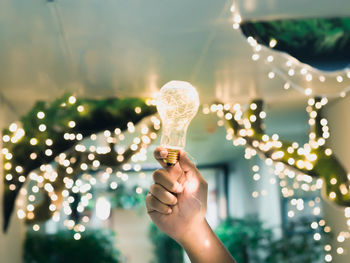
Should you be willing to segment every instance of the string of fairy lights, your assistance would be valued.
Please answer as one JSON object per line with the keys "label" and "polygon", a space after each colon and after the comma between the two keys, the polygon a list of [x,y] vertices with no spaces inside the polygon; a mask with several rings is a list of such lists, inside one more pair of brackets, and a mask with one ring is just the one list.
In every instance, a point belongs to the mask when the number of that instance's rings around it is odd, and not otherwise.
{"label": "string of fairy lights", "polygon": [[[263,134],[260,141],[258,139],[248,142],[250,138],[256,133],[252,127],[255,122],[266,117],[266,113],[262,111],[248,117],[245,114],[248,109],[255,110],[258,106],[252,102],[246,110],[243,105],[237,104],[220,104],[204,105],[202,110],[204,114],[216,113],[219,118],[218,125],[222,126],[224,122],[233,120],[242,126],[235,131],[229,125],[227,129],[226,139],[233,142],[234,146],[242,145],[246,147],[244,156],[248,161],[259,154],[265,161],[265,165],[273,167],[273,173],[278,179],[283,198],[289,198],[292,209],[287,212],[288,217],[292,218],[299,212],[303,211],[307,204],[310,208],[314,216],[322,217],[322,210],[320,194],[324,181],[320,178],[316,179],[296,169],[291,169],[285,164],[279,161],[283,157],[284,152],[280,150],[283,145],[276,133],[271,136]],[[309,133],[309,142],[301,146],[297,142],[293,142],[287,149],[288,153],[297,152],[298,156],[303,156],[299,160],[291,158],[288,159],[288,165],[295,165],[300,169],[311,170],[317,158],[316,154],[312,150],[324,145],[330,136],[326,118],[322,118],[319,123],[322,127],[322,136],[317,138],[314,132]],[[310,116],[309,123],[311,127],[316,125],[315,117],[320,109],[327,104],[328,100],[324,98],[317,102],[312,98],[310,98],[306,109]],[[318,221],[315,221],[309,226],[315,231],[314,238],[317,242],[322,239],[322,233],[331,233],[331,228],[323,218]],[[258,163],[254,163],[251,168],[253,173],[253,180],[258,182],[261,178],[259,171],[261,168]],[[314,199],[305,204],[303,199],[294,197],[300,195],[300,191],[307,193],[314,192]],[[331,254],[332,248],[330,244],[326,244],[324,248],[326,261],[329,262],[333,259]],[[349,232],[343,231],[337,235],[337,242],[342,243],[349,238]],[[257,198],[268,194],[267,190],[263,189],[260,191],[252,191],[252,197]],[[336,249],[336,253],[340,254],[344,254],[344,248],[340,245]],[[333,154],[330,148],[325,148],[325,154],[329,156]],[[272,185],[277,183],[276,177],[271,177],[269,181]],[[266,153],[273,151],[269,158],[260,153]],[[350,209],[345,207],[346,215],[350,216]],[[334,191],[329,194],[330,199],[334,198]],[[332,178],[330,184],[334,183],[335,178]]]}
{"label": "string of fairy lights", "polygon": [[[157,137],[157,133],[160,128],[160,121],[157,116],[152,116],[136,126],[131,122],[127,122],[127,128],[124,132],[119,128],[115,128],[114,131],[106,130],[100,135],[92,134],[86,138],[80,133],[64,133],[63,138],[68,141],[75,141],[75,146],[69,152],[61,153],[55,158],[53,163],[42,164],[39,169],[31,172],[28,177],[27,187],[21,187],[20,196],[16,202],[17,208],[17,218],[35,222],[37,206],[41,204],[43,193],[49,196],[49,208],[54,222],[58,222],[63,219],[63,224],[67,229],[75,231],[73,237],[77,240],[81,238],[81,233],[85,231],[86,225],[90,220],[89,214],[83,214],[94,195],[95,187],[100,184],[113,190],[117,189],[118,184],[128,181],[128,171],[139,173],[139,178],[144,179],[146,174],[142,172],[141,162],[147,160],[147,148]],[[6,142],[16,143],[26,134],[20,122],[9,124],[9,130],[13,135],[4,135],[2,139]],[[17,188],[13,181],[14,180],[24,183],[27,179],[22,175],[23,169],[20,165],[15,168],[18,176],[7,173],[5,178],[9,183],[9,190],[13,191]],[[116,164],[121,163],[121,167],[116,169],[104,163],[96,158],[111,153],[115,151]],[[68,217],[72,214],[72,205],[75,201],[74,193],[80,195],[76,209],[78,213],[82,215],[80,222],[76,222]],[[5,158],[4,166],[5,172],[12,168],[11,160],[14,156],[6,147],[1,150]],[[47,157],[52,155],[51,147],[54,143],[52,139],[46,137],[45,142],[46,148],[44,152]],[[83,174],[77,179],[60,176],[60,168],[67,176],[77,172]],[[66,103],[62,103],[61,108],[69,104],[74,106],[77,100],[75,96],[71,96]],[[46,116],[42,110],[36,113],[37,120],[44,120]],[[30,143],[33,147],[39,143],[39,138],[31,138]],[[39,124],[38,129],[42,132],[46,132],[46,124]],[[84,105],[78,105],[76,109],[79,113],[84,113]],[[74,128],[76,124],[72,119],[66,124],[70,128]],[[75,154],[84,154],[88,158],[77,160]],[[32,227],[34,231],[40,230],[40,225],[36,222]],[[122,144],[127,139],[132,141],[126,149]],[[143,188],[139,186],[135,189],[136,194],[142,194]],[[30,159],[34,160],[39,156],[34,152],[29,155]],[[141,108],[137,106],[134,110],[137,114],[141,113]],[[101,146],[101,138],[109,146]],[[148,105],[154,104],[154,100],[147,100]],[[57,190],[57,185],[64,183],[62,187]]]}
{"label": "string of fairy lights", "polygon": [[[303,76],[307,82],[316,80],[322,83],[333,80],[340,85],[350,76],[350,71],[343,71],[332,74],[319,71],[288,56],[279,52],[274,53],[257,43],[251,36],[247,40],[253,51],[252,60],[257,61],[261,60],[271,69],[266,77],[273,79],[277,76],[285,82],[283,86],[286,90],[293,88],[304,94],[309,98],[306,110],[309,115],[309,122],[310,128],[309,141],[303,145],[294,142],[286,148],[286,151],[281,150],[284,145],[278,134],[269,135],[263,134],[260,140],[250,140],[256,132],[254,128],[254,124],[266,118],[266,112],[262,110],[257,111],[258,106],[254,102],[246,106],[238,103],[232,104],[220,104],[204,105],[202,109],[204,114],[215,113],[219,118],[217,125],[222,126],[231,121],[235,121],[238,126],[238,131],[227,125],[226,139],[232,142],[234,146],[246,146],[244,158],[255,160],[258,155],[263,158],[266,165],[272,168],[273,177],[268,181],[272,184],[279,184],[282,196],[290,199],[291,208],[287,213],[290,218],[294,217],[307,206],[312,210],[313,215],[322,217],[322,210],[320,192],[325,182],[320,178],[314,178],[300,171],[309,171],[313,169],[318,157],[314,150],[325,145],[330,136],[327,118],[317,119],[317,114],[328,102],[327,98],[336,97],[345,97],[350,90],[350,86],[343,87],[335,94],[319,94],[322,98],[318,101],[310,97],[314,92],[311,87],[304,88],[292,79],[296,76]],[[64,140],[76,142],[73,151],[79,153],[86,153],[87,159],[80,162],[68,152],[59,154],[51,164],[44,164],[37,170],[30,173],[27,187],[22,187],[20,194],[21,198],[17,199],[17,215],[19,219],[34,220],[39,197],[44,191],[50,199],[49,209],[52,213],[52,221],[59,222],[63,218],[63,225],[67,228],[74,231],[74,239],[79,240],[91,218],[85,211],[94,195],[94,187],[101,184],[113,190],[117,189],[119,184],[128,181],[127,171],[132,170],[139,173],[139,178],[145,178],[140,162],[147,161],[147,148],[157,137],[157,132],[160,128],[160,121],[156,116],[152,116],[148,124],[144,123],[137,127],[130,121],[127,126],[127,130],[123,133],[119,127],[113,131],[105,130],[102,136],[107,145],[115,146],[116,160],[122,164],[126,159],[125,154],[129,148],[133,153],[130,158],[130,162],[125,162],[120,169],[105,165],[98,160],[96,156],[110,153],[113,149],[109,146],[99,146],[98,143],[87,146],[86,139],[96,143],[101,136],[93,134],[86,138],[80,133],[67,132],[63,135]],[[326,263],[332,261],[332,252],[339,254],[344,254],[344,249],[341,245],[345,240],[350,238],[350,233],[347,229],[336,234],[336,238],[339,245],[334,249],[329,243],[324,246]],[[16,143],[23,138],[26,134],[20,122],[9,124],[9,130],[13,135],[4,134],[2,141],[8,143]],[[323,218],[311,223],[310,228],[314,230],[314,238],[317,242],[323,238],[323,234],[332,232],[331,228]],[[22,183],[26,182],[26,178],[22,175],[23,167],[15,166],[16,175],[6,173],[5,178],[9,183],[9,190],[16,191],[16,184],[12,183],[14,179]],[[4,172],[11,170],[13,154],[7,148],[3,148],[2,153],[4,157]],[[69,177],[59,178],[58,169],[63,169],[68,174],[73,174],[76,162],[82,174],[76,181]],[[239,29],[242,20],[236,3],[230,8],[233,15],[233,29]],[[69,219],[77,192],[81,196],[76,209],[82,216],[79,222]],[[261,165],[254,163],[251,167],[253,180],[257,182],[261,180]],[[52,138],[45,138],[46,148],[44,152],[46,156],[51,156],[54,142]],[[302,198],[298,198],[299,190],[306,193],[313,192],[316,197],[306,203]],[[127,135],[135,135],[128,149],[121,145]],[[257,198],[268,194],[267,190],[252,191],[252,197]],[[62,106],[75,105],[77,101],[76,96],[71,96]],[[284,59],[283,66],[275,66],[272,62],[276,60],[275,54]],[[64,186],[63,191],[56,191],[54,183],[61,179]],[[345,207],[344,213],[350,228],[350,207]],[[37,120],[43,120],[47,117],[43,110],[36,113]],[[42,122],[38,127],[39,132],[45,132],[48,127]],[[284,163],[280,161],[286,154],[294,155],[298,158],[291,157]],[[30,143],[33,147],[39,143],[39,138],[31,138]],[[314,130],[315,125],[321,125],[322,134],[317,134]],[[76,105],[76,110],[82,114],[85,110],[83,105]],[[340,193],[344,195],[348,194],[348,188],[340,186]],[[336,199],[338,193],[332,191],[328,194],[330,199]],[[324,151],[325,156],[332,156],[332,150],[327,147]],[[28,156],[32,161],[38,158],[37,153],[33,152]],[[77,124],[72,120],[67,123],[68,128],[74,128]],[[40,224],[33,224],[33,231],[39,231]],[[278,43],[272,38],[270,44],[271,49]],[[332,177],[329,183],[336,185],[338,180]],[[136,187],[136,194],[142,194],[142,187]],[[247,117],[245,113],[249,110],[254,112]],[[142,108],[136,107],[134,112],[139,113]],[[149,105],[154,104],[153,100],[148,100]],[[291,169],[294,164],[299,169]],[[92,175],[98,171],[98,176]]]}
{"label": "string of fairy lights", "polygon": [[[307,96],[313,95],[315,93],[313,89],[309,87],[302,87],[306,85],[300,85],[296,79],[298,76],[305,80],[307,84],[309,84],[316,80],[315,85],[319,85],[327,83],[327,85],[331,84],[337,88],[337,91],[330,93],[323,93],[317,92],[317,96],[323,96],[329,98],[342,98],[346,96],[350,90],[350,85],[345,83],[347,79],[350,79],[350,68],[331,72],[325,72],[317,69],[307,64],[301,62],[297,59],[285,53],[273,49],[278,43],[276,39],[272,38],[270,40],[268,48],[258,43],[252,36],[248,36],[247,40],[252,49],[253,54],[250,58],[254,61],[263,61],[264,65],[270,69],[267,76],[270,80],[279,77],[284,82],[283,87],[286,90],[292,88]],[[231,11],[233,14],[233,29],[238,30],[240,29],[240,24],[242,21],[238,6],[238,1],[235,0],[231,7]],[[278,65],[274,65],[274,61],[278,61]]]}
{"label": "string of fairy lights", "polygon": [[[267,77],[273,79],[277,76],[284,81],[283,88],[287,90],[293,88],[310,98],[306,110],[309,115],[310,132],[309,137],[309,142],[300,147],[297,142],[293,142],[287,149],[288,154],[296,153],[306,158],[298,160],[292,157],[287,160],[288,165],[295,165],[299,170],[289,168],[279,160],[284,156],[284,151],[277,150],[283,146],[277,134],[273,134],[270,139],[265,133],[260,140],[247,143],[247,137],[253,136],[254,132],[252,125],[258,118],[263,119],[267,116],[264,111],[245,117],[242,104],[213,104],[209,106],[205,105],[203,109],[203,114],[216,113],[219,118],[218,125],[222,126],[233,118],[240,126],[239,131],[234,131],[231,126],[227,127],[226,140],[232,140],[234,146],[242,145],[246,147],[244,158],[250,159],[262,152],[266,153],[275,147],[275,151],[268,157],[260,154],[265,160],[265,165],[274,166],[273,173],[279,180],[282,196],[290,199],[290,205],[296,209],[287,211],[289,217],[294,217],[296,213],[304,210],[306,204],[302,198],[293,198],[300,190],[306,192],[315,192],[316,198],[307,203],[315,216],[322,216],[322,210],[320,194],[324,181],[320,178],[316,179],[299,171],[304,169],[313,170],[313,164],[318,157],[313,150],[325,145],[330,136],[327,118],[323,118],[316,124],[316,117],[321,108],[327,104],[329,98],[339,97],[343,98],[350,90],[350,86],[341,87],[346,78],[350,78],[350,69],[333,73],[326,73],[313,68],[284,53],[270,50],[257,43],[255,39],[251,36],[246,39],[253,50],[252,61],[262,61],[270,70]],[[315,94],[310,85],[305,88],[292,79],[297,76],[302,76],[308,84],[316,78],[321,83],[332,81],[340,87],[338,92],[330,94],[317,94],[323,98],[319,101],[309,97]],[[340,231],[336,236],[339,246],[335,249],[329,244],[324,245],[325,261],[330,263],[333,259],[332,251],[338,254],[344,254],[344,249],[340,244],[350,237],[350,231]],[[309,226],[315,231],[314,238],[317,242],[322,239],[322,233],[331,233],[331,228],[323,218],[317,222],[315,221]],[[230,9],[233,14],[233,29],[238,30],[242,21],[236,0]],[[257,181],[261,180],[260,167],[256,162],[251,168],[253,173],[252,180]],[[252,198],[266,195],[268,191],[264,190],[252,192]],[[340,193],[344,195],[348,194],[348,188],[343,183],[340,187]],[[315,125],[320,125],[322,130],[320,135],[317,135],[314,129]],[[350,207],[345,207],[344,212],[346,218],[350,218]],[[278,42],[272,38],[269,44],[270,48],[274,48]],[[329,194],[330,199],[337,199],[337,194],[333,190]],[[327,157],[332,155],[332,149],[326,148],[324,153]],[[283,62],[276,66],[271,62],[276,60],[275,55]],[[256,104],[252,103],[247,110],[253,110],[257,108]],[[334,176],[329,183],[333,185],[337,184],[337,180]],[[278,181],[274,178],[270,178],[269,182],[274,185]],[[350,219],[346,222],[350,228]]]}

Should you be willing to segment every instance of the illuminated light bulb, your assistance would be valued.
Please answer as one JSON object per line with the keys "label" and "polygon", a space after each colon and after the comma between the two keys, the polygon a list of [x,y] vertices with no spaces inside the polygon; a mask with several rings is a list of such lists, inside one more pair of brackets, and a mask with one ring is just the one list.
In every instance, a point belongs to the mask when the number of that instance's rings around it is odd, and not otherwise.
{"label": "illuminated light bulb", "polygon": [[329,196],[331,199],[335,199],[336,197],[336,193],[335,192],[331,192],[329,195]]}
{"label": "illuminated light bulb", "polygon": [[339,76],[336,77],[337,80],[340,84],[343,80],[343,77],[339,75]]}
{"label": "illuminated light bulb", "polygon": [[314,240],[319,241],[321,239],[321,235],[319,233],[315,233],[313,237],[314,237]]}
{"label": "illuminated light bulb", "polygon": [[275,73],[273,72],[269,72],[268,74],[268,78],[271,79],[273,79],[275,77]]}
{"label": "illuminated light bulb", "polygon": [[332,150],[328,148],[325,150],[325,154],[328,156],[330,156],[332,154]]}
{"label": "illuminated light bulb", "polygon": [[253,199],[254,198],[257,198],[259,194],[257,191],[254,191],[252,194]]}
{"label": "illuminated light bulb", "polygon": [[116,182],[111,182],[110,184],[110,188],[114,190],[117,189],[118,185],[118,183]]}
{"label": "illuminated light bulb", "polygon": [[20,208],[17,212],[17,215],[19,219],[24,219],[26,217],[26,213],[21,209]]}
{"label": "illuminated light bulb", "polygon": [[77,124],[73,121],[69,121],[68,125],[70,128],[74,128],[76,125]]}
{"label": "illuminated light bulb", "polygon": [[68,100],[68,101],[70,104],[74,104],[76,102],[76,98],[74,96],[70,96]]}
{"label": "illuminated light bulb", "polygon": [[284,89],[287,90],[290,88],[290,82],[289,84],[288,82],[284,84]]}
{"label": "illuminated light bulb", "polygon": [[308,89],[305,89],[304,93],[305,91],[305,95],[311,95],[312,93],[312,89],[310,88],[306,88]]}
{"label": "illuminated light bulb", "polygon": [[44,132],[46,129],[46,125],[45,124],[41,124],[40,126],[39,124],[39,131]]}
{"label": "illuminated light bulb", "polygon": [[47,149],[46,151],[45,149],[45,155],[47,156],[51,156],[53,152],[52,151],[51,149]]}
{"label": "illuminated light bulb", "polygon": [[45,113],[41,111],[40,110],[37,114],[37,118],[42,119],[45,117]]}
{"label": "illuminated light bulb", "polygon": [[309,72],[306,76],[306,81],[308,81],[308,82],[312,80],[312,76]]}
{"label": "illuminated light bulb", "polygon": [[4,143],[5,142],[9,142],[10,140],[10,136],[8,135],[4,135],[3,138]]}
{"label": "illuminated light bulb", "polygon": [[16,123],[12,123],[9,127],[9,129],[11,132],[15,132],[18,128],[18,127]]}
{"label": "illuminated light bulb", "polygon": [[262,112],[260,112],[259,116],[262,120],[263,119],[266,117],[266,114],[263,110]]}
{"label": "illuminated light bulb", "polygon": [[83,112],[84,110],[84,106],[80,105],[77,107],[77,111],[79,112]]}
{"label": "illuminated light bulb", "polygon": [[168,166],[172,166],[176,164],[179,154],[179,149],[184,149],[187,129],[189,124],[196,114],[199,107],[199,97],[197,91],[190,83],[182,81],[170,81],[161,88],[157,100],[157,109],[162,121],[162,130],[161,145],[168,149],[168,157],[164,160]]}
{"label": "illuminated light bulb", "polygon": [[141,108],[140,107],[136,107],[135,110],[136,113],[139,114],[141,113]]}
{"label": "illuminated light bulb", "polygon": [[345,217],[350,218],[350,207],[346,207],[345,210]]}
{"label": "illuminated light bulb", "polygon": [[51,139],[46,139],[45,144],[48,146],[52,146],[53,142]]}
{"label": "illuminated light bulb", "polygon": [[259,54],[253,54],[252,56],[252,60],[255,61],[256,61],[260,58]]}
{"label": "illuminated light bulb", "polygon": [[137,194],[141,194],[143,191],[144,190],[140,187],[137,187],[135,191],[136,191]]}
{"label": "illuminated light bulb", "polygon": [[254,180],[256,181],[260,180],[261,176],[259,175],[261,174],[255,173],[253,177]]}
{"label": "illuminated light bulb", "polygon": [[240,13],[239,15],[238,13],[234,15],[233,20],[235,24],[240,24],[242,20],[241,15],[240,17]]}
{"label": "illuminated light bulb", "polygon": [[313,229],[317,229],[318,227],[318,226],[317,222],[313,222],[311,225],[312,230]]}
{"label": "illuminated light bulb", "polygon": [[334,185],[337,183],[337,179],[336,178],[332,178],[330,181],[331,184]]}
{"label": "illuminated light bulb", "polygon": [[332,256],[330,254],[326,254],[328,255],[325,255],[325,261],[327,262],[331,262],[332,260]]}
{"label": "illuminated light bulb", "polygon": [[237,29],[235,30],[239,29],[240,26],[239,23],[234,23],[233,25],[233,29]]}
{"label": "illuminated light bulb", "polygon": [[340,244],[341,243],[345,241],[345,237],[343,235],[339,235],[337,238],[337,240]]}
{"label": "illuminated light bulb", "polygon": [[343,254],[344,253],[344,249],[342,247],[338,247],[337,250],[338,255],[339,254]]}
{"label": "illuminated light bulb", "polygon": [[271,39],[269,43],[269,45],[272,49],[273,48],[277,45],[277,43],[276,39]]}
{"label": "illuminated light bulb", "polygon": [[7,181],[11,181],[13,178],[14,177],[10,174],[7,174],[5,178],[6,178]]}
{"label": "illuminated light bulb", "polygon": [[288,75],[291,76],[293,76],[295,74],[295,70],[293,69],[289,69],[288,71]]}

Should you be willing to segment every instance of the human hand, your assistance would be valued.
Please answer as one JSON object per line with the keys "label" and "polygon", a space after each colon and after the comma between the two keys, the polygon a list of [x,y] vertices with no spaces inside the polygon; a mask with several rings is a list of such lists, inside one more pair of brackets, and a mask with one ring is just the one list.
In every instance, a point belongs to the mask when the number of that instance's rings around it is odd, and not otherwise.
{"label": "human hand", "polygon": [[205,216],[207,205],[207,195],[208,187],[207,183],[193,163],[188,159],[185,152],[181,150],[178,162],[173,167],[169,167],[164,163],[163,159],[167,157],[167,149],[161,147],[157,147],[154,152],[155,157],[164,169],[156,170],[153,174],[154,184],[151,185],[149,192],[146,197],[146,205],[148,213],[153,221],[159,229],[174,239],[181,244],[192,231],[206,224]]}

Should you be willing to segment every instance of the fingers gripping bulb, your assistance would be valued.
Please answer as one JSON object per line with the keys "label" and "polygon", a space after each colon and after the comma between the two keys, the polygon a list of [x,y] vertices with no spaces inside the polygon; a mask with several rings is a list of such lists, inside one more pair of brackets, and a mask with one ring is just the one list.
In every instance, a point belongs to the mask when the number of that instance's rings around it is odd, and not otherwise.
{"label": "fingers gripping bulb", "polygon": [[162,130],[161,145],[168,149],[168,157],[164,160],[169,167],[175,165],[179,158],[179,150],[185,147],[187,129],[191,121],[197,113],[199,106],[199,97],[197,91],[190,83],[183,81],[174,81],[174,80],[167,83],[161,88],[157,101],[157,109],[161,119],[162,119]]}

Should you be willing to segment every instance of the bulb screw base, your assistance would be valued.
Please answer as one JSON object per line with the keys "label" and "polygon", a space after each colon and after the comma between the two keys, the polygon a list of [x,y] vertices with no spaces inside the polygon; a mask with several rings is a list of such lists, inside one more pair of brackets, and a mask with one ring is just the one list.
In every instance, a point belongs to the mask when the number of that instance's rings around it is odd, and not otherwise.
{"label": "bulb screw base", "polygon": [[179,158],[180,151],[176,149],[166,149],[168,150],[168,154],[167,158],[163,159],[163,160],[167,165],[168,167],[172,167],[178,162]]}

